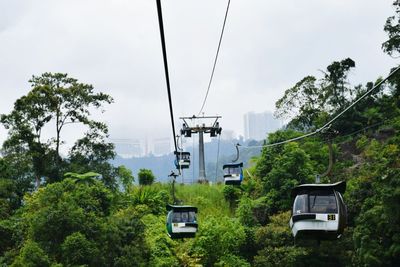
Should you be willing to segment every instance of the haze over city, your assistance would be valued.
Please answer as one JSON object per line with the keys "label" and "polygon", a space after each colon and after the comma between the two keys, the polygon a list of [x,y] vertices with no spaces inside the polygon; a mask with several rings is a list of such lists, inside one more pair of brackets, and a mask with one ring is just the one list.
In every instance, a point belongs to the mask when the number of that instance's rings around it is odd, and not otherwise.
{"label": "haze over city", "polygon": [[275,266],[344,267],[367,266],[399,266],[400,246],[400,0],[112,0],[0,1],[0,266],[58,267],[67,266],[125,267],[138,266],[164,267],[205,266],[253,267]]}
{"label": "haze over city", "polygon": [[[31,90],[28,81],[32,75],[39,75],[44,72],[64,72],[84,83],[94,84],[95,90],[110,94],[114,99],[114,103],[105,107],[105,113],[94,112],[94,116],[108,123],[111,139],[140,138],[164,138],[170,136],[170,129],[167,99],[155,5],[153,1],[46,1],[34,2],[28,1],[1,1],[0,6],[3,14],[0,18],[0,70],[3,75],[0,84],[2,95],[0,102],[0,113],[8,113],[12,108],[14,101]],[[274,110],[274,104],[283,94],[285,90],[307,75],[321,76],[322,72],[332,61],[350,57],[356,62],[356,69],[350,73],[349,80],[354,84],[367,82],[386,75],[388,68],[394,65],[394,60],[383,53],[380,47],[385,38],[382,22],[394,12],[390,4],[382,5],[382,1],[373,0],[287,1],[244,1],[232,2],[213,82],[204,111],[206,115],[222,115],[221,126],[227,130],[233,130],[236,136],[244,135],[243,115],[250,111],[261,112]],[[176,1],[164,2],[164,19],[175,117],[198,114],[205,93],[223,21],[225,1]],[[76,127],[65,129],[66,147],[71,144],[78,132]],[[0,141],[4,141],[6,132],[1,125]]]}

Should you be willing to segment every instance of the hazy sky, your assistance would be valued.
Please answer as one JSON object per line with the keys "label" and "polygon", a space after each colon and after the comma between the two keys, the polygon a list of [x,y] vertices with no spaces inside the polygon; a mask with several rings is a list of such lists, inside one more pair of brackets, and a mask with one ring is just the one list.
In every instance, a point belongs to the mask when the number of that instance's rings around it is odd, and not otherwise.
{"label": "hazy sky", "polygon": [[[0,0],[0,113],[9,113],[15,100],[29,91],[28,81],[32,75],[39,75],[44,72],[65,72],[82,82],[93,84],[96,90],[111,94],[116,102],[106,107],[106,113],[94,115],[109,124],[111,138],[170,137],[170,123],[155,0],[43,0],[39,1],[17,0]],[[232,0],[213,84],[204,110],[207,115],[222,115],[221,126],[243,135],[243,114],[249,111],[261,112],[268,110],[273,111],[275,101],[280,98],[285,90],[307,75],[321,75],[318,69],[324,69],[333,61],[351,57],[356,63],[356,69],[351,72],[350,79],[353,83],[364,83],[386,75],[396,61],[382,52],[381,45],[386,39],[383,27],[387,17],[395,13],[389,0]],[[164,21],[175,117],[198,114],[205,93],[214,58],[226,6],[228,0],[163,0]],[[5,138],[5,131],[0,125],[0,142]],[[76,129],[67,129],[66,134],[72,138]]]}

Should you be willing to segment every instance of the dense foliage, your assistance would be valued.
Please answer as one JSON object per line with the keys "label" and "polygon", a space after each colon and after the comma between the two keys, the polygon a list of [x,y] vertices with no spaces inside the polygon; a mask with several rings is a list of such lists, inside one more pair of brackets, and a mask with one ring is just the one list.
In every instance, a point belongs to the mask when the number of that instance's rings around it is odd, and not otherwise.
{"label": "dense foliage", "polygon": [[[276,146],[264,147],[261,154],[245,172],[245,178],[241,186],[208,185],[202,184],[187,185],[175,184],[176,198],[180,201],[198,207],[199,231],[194,239],[172,240],[167,236],[165,226],[166,204],[172,203],[171,184],[158,184],[151,170],[141,169],[138,174],[138,186],[130,170],[123,166],[115,167],[108,162],[114,155],[112,144],[106,143],[107,125],[90,119],[89,107],[97,108],[112,101],[110,96],[93,92],[92,86],[80,83],[64,74],[47,73],[31,79],[32,91],[16,101],[13,112],[1,116],[1,121],[10,132],[3,146],[0,161],[0,266],[399,266],[400,253],[400,74],[396,75],[333,122],[330,128],[336,135],[319,134]],[[271,144],[297,137],[319,128],[374,86],[374,82],[354,86],[348,83],[347,75],[356,65],[352,59],[346,58],[329,65],[321,78],[308,76],[286,91],[283,97],[276,102],[278,116],[285,116],[289,121],[287,127],[268,136],[265,143]],[[339,240],[318,242],[310,240],[295,244],[288,224],[292,202],[290,191],[295,185],[314,182],[316,175],[324,174],[321,182],[347,181],[347,190],[344,196],[349,215],[347,228]],[[396,15],[388,19],[385,28],[390,37],[382,46],[390,56],[400,52],[399,1],[395,1]],[[62,130],[68,123],[80,123],[87,126],[87,132],[77,140],[67,157],[61,157]],[[55,137],[44,141],[41,137],[41,128],[51,124],[55,132]],[[332,170],[326,172],[329,160],[329,144],[331,144],[334,162]]]}
{"label": "dense foliage", "polygon": [[142,185],[150,185],[154,182],[155,178],[151,170],[147,169],[140,169],[138,173],[139,184]]}

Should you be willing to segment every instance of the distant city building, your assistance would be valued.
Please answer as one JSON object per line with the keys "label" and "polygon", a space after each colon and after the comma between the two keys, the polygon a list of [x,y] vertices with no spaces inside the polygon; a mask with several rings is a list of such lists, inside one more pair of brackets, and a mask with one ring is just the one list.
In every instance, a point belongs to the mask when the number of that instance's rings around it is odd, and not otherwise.
{"label": "distant city building", "polygon": [[160,156],[168,154],[172,152],[173,150],[171,146],[171,142],[170,138],[166,138],[150,139],[149,141],[147,137],[140,139],[109,139],[115,146],[115,150],[116,154],[123,158],[142,157],[150,156],[151,155],[156,156]]}
{"label": "distant city building", "polygon": [[169,138],[162,138],[158,139],[154,139],[153,142],[153,154],[156,156],[164,155],[170,153],[171,153],[171,142]]}
{"label": "distant city building", "polygon": [[223,129],[221,135],[221,139],[224,140],[231,140],[235,138],[235,132],[231,130],[229,130]]}
{"label": "distant city building", "polygon": [[246,140],[252,139],[257,140],[262,140],[266,138],[267,134],[275,131],[282,127],[283,124],[282,121],[278,120],[273,117],[273,113],[268,111],[261,113],[249,112],[244,115],[244,132]]}
{"label": "distant city building", "polygon": [[118,155],[124,158],[139,157],[143,156],[142,145],[140,140],[136,139],[112,139],[111,141],[115,146],[115,150]]}

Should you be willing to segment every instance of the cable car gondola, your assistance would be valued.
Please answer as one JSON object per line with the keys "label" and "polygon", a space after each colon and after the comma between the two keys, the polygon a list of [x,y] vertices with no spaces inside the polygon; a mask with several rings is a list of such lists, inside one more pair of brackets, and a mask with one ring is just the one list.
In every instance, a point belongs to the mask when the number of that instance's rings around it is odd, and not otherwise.
{"label": "cable car gondola", "polygon": [[223,167],[224,177],[225,185],[240,185],[243,179],[243,163],[241,162],[239,163],[234,163],[224,164]]}
{"label": "cable car gondola", "polygon": [[189,168],[190,164],[190,152],[175,152],[176,158],[174,162],[177,169],[185,169]]}
{"label": "cable car gondola", "polygon": [[198,228],[197,217],[197,207],[188,206],[167,205],[167,210],[168,212],[166,225],[168,234],[171,238],[179,238],[194,237],[196,233]]}
{"label": "cable car gondola", "polygon": [[304,238],[319,239],[317,240],[328,239],[338,239],[343,232],[347,222],[347,210],[342,195],[346,189],[346,182],[342,181],[334,184],[305,184],[294,187],[291,194],[294,201],[291,219],[290,220],[290,226],[295,239]]}

